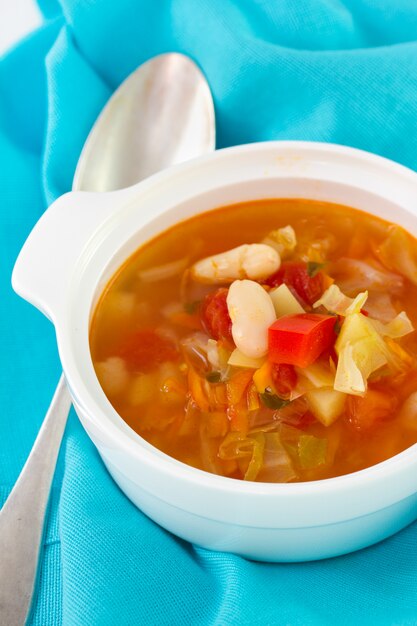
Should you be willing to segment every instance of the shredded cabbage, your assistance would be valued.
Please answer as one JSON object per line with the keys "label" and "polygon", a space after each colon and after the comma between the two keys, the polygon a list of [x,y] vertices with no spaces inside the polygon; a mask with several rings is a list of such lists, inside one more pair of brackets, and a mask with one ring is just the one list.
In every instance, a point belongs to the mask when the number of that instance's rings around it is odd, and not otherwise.
{"label": "shredded cabbage", "polygon": [[181,346],[184,357],[186,361],[190,361],[199,373],[204,373],[207,369],[208,365],[207,356],[207,349],[209,338],[210,337],[202,332],[196,332],[181,340]]}
{"label": "shredded cabbage", "polygon": [[414,242],[408,233],[401,227],[393,224],[389,229],[388,236],[376,252],[379,258],[384,265],[390,269],[398,271],[409,279],[413,283],[417,286],[417,257]]}
{"label": "shredded cabbage", "polygon": [[219,461],[218,454],[218,444],[216,438],[208,436],[206,420],[200,418],[199,423],[200,451],[203,468],[207,471],[220,475],[223,475],[223,469]]}
{"label": "shredded cabbage", "polygon": [[366,304],[366,310],[371,318],[377,319],[386,323],[396,316],[397,312],[394,306],[392,299],[388,293],[370,292]]}
{"label": "shredded cabbage", "polygon": [[373,260],[366,261],[350,258],[341,258],[330,265],[330,273],[340,287],[342,291],[349,295],[353,295],[366,289],[374,291],[383,292],[389,291],[392,293],[397,293],[402,290],[404,283],[403,277],[398,274],[388,271]]}
{"label": "shredded cabbage", "polygon": [[262,467],[257,476],[257,480],[264,482],[287,482],[297,477],[291,459],[282,442],[279,433],[270,432],[264,434],[265,445],[264,446]]}
{"label": "shredded cabbage", "polygon": [[366,301],[369,293],[366,291],[359,293],[354,299],[345,295],[336,284],[332,284],[323,294],[320,299],[313,304],[313,309],[323,305],[328,311],[344,316],[355,313],[359,313]]}
{"label": "shredded cabbage", "polygon": [[263,453],[265,445],[265,436],[263,432],[255,433],[250,437],[238,432],[230,432],[224,439],[219,448],[218,454],[220,459],[225,460],[241,460],[250,459],[244,476],[244,480],[255,480],[261,468],[263,460]]}
{"label": "shredded cabbage", "polygon": [[302,434],[298,443],[298,450],[299,462],[302,469],[313,469],[325,463],[327,455],[327,440],[318,438],[311,435]]}
{"label": "shredded cabbage", "polygon": [[292,252],[295,248],[297,244],[297,241],[294,229],[289,225],[270,232],[261,242],[272,247],[278,251],[281,257],[285,256],[285,252]]}
{"label": "shredded cabbage", "polygon": [[375,320],[370,319],[359,313],[347,315],[335,345],[335,349],[338,355],[338,362],[334,386],[335,390],[356,395],[364,395],[367,388],[367,380],[370,375],[384,365],[388,365],[392,370],[397,371],[403,369],[408,356],[400,347],[395,345],[392,341],[391,335],[395,337],[403,336],[412,330],[412,325],[405,313],[398,316],[391,322],[385,325]]}
{"label": "shredded cabbage", "polygon": [[355,395],[363,395],[367,387],[367,379],[371,373],[388,363],[388,347],[381,336],[365,316],[359,313],[355,313],[346,317],[334,348],[339,356],[334,386],[336,390]]}
{"label": "shredded cabbage", "polygon": [[414,328],[411,322],[406,313],[403,311],[393,319],[389,322],[385,324],[377,320],[369,319],[369,320],[377,331],[383,336],[388,337],[392,339],[396,339],[404,336],[414,331]]}
{"label": "shredded cabbage", "polygon": [[354,357],[354,349],[352,343],[347,343],[343,349],[339,353],[338,363],[334,385],[334,390],[354,395],[364,395],[367,387],[366,378],[364,377],[357,364]]}
{"label": "shredded cabbage", "polygon": [[209,362],[215,369],[220,370],[220,361],[217,341],[210,338],[207,342],[207,358]]}
{"label": "shredded cabbage", "polygon": [[[279,433],[258,431],[252,431],[246,436],[241,433],[235,432],[229,433],[220,445],[218,455],[221,460],[237,460],[245,469],[244,480],[258,480],[264,482],[287,482],[297,477],[290,457],[282,441]],[[295,431],[299,434],[303,431]]]}

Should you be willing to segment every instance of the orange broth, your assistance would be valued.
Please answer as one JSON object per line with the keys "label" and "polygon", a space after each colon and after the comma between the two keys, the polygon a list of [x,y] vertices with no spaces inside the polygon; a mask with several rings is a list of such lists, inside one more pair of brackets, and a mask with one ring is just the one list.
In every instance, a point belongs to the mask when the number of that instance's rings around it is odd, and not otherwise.
{"label": "orange broth", "polygon": [[[386,286],[368,286],[370,307],[374,316],[404,311],[417,329],[417,287],[396,268],[384,266],[377,252],[390,230],[390,223],[357,210],[335,204],[295,199],[272,199],[237,204],[199,215],[176,225],[142,246],[123,265],[108,284],[98,303],[91,323],[90,342],[92,359],[102,387],[112,405],[129,426],[150,443],[170,456],[194,467],[228,477],[273,482],[310,481],[347,474],[373,465],[389,458],[417,442],[417,420],[405,414],[402,405],[417,388],[417,337],[415,332],[396,340],[408,365],[400,373],[378,371],[369,378],[366,402],[349,396],[341,416],[328,427],[317,420],[299,399],[277,410],[263,405],[250,381],[238,400],[232,401],[229,380],[250,380],[254,371],[242,375],[243,368],[228,368],[224,379],[206,373],[197,354],[184,352],[181,342],[198,332],[207,335],[207,328],[201,320],[201,308],[205,295],[218,289],[219,285],[201,285],[189,279],[186,269],[199,259],[228,250],[245,243],[260,242],[270,231],[291,224],[297,236],[297,246],[290,260],[324,261],[323,274],[330,285],[334,263],[341,259],[354,259],[369,264],[387,277]],[[336,274],[341,276],[348,296],[355,297],[363,288],[355,288],[355,275],[346,278],[341,260]],[[147,270],[177,261],[168,278],[155,280]],[[261,464],[275,455],[283,455],[282,463],[266,469]],[[311,445],[315,451],[313,455],[301,457],[301,450]],[[396,285],[391,293],[390,280]],[[409,236],[413,249],[416,242]]]}

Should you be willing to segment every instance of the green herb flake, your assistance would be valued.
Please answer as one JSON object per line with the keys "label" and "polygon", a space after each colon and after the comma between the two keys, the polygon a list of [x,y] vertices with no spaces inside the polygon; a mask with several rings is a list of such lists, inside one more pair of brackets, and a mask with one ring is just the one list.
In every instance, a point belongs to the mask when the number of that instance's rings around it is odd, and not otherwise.
{"label": "green herb flake", "polygon": [[290,401],[284,399],[273,393],[270,388],[266,388],[264,393],[259,394],[262,401],[266,407],[270,409],[275,410],[281,409],[290,404]]}
{"label": "green herb flake", "polygon": [[184,304],[184,310],[187,314],[192,315],[197,312],[198,309],[200,305],[201,300],[197,300],[192,302],[188,302]]}
{"label": "green herb flake", "polygon": [[321,263],[309,261],[307,264],[307,273],[309,277],[313,277],[317,275],[318,273],[325,265],[324,263]]}
{"label": "green herb flake", "polygon": [[218,371],[212,371],[206,374],[206,380],[211,383],[219,383],[221,380],[221,373]]}
{"label": "green herb flake", "polygon": [[301,468],[306,470],[313,469],[325,463],[327,455],[327,440],[318,438],[311,435],[302,435],[299,440],[298,445],[298,455]]}

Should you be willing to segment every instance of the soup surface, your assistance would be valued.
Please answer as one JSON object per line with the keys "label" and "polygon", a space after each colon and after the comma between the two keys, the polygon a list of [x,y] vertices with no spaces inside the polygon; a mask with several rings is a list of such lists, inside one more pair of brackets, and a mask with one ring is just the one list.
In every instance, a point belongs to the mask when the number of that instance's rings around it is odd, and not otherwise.
{"label": "soup surface", "polygon": [[339,205],[295,199],[274,199],[232,205],[182,222],[144,245],[122,266],[106,288],[96,308],[91,325],[90,340],[92,358],[99,381],[110,402],[127,423],[146,440],[169,455],[191,466],[231,478],[269,482],[292,482],[316,480],[350,473],[383,461],[417,442],[417,262],[416,241],[403,229],[362,212]]}

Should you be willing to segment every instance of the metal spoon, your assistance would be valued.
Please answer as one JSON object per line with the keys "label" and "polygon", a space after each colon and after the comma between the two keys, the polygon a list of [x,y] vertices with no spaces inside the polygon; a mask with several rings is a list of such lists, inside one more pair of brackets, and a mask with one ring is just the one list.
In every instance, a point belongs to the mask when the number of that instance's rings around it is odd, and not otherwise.
{"label": "metal spoon", "polygon": [[[199,69],[188,57],[175,53],[160,55],[147,62],[129,76],[111,98],[97,120],[87,139],[77,165],[72,190],[107,191],[127,187],[170,165],[187,160],[213,150],[215,146],[215,123],[213,103],[208,85]],[[29,616],[35,589],[48,500],[60,445],[63,437],[71,400],[62,375],[47,413],[31,452],[21,473],[0,514],[0,623],[9,626],[23,626]]]}

